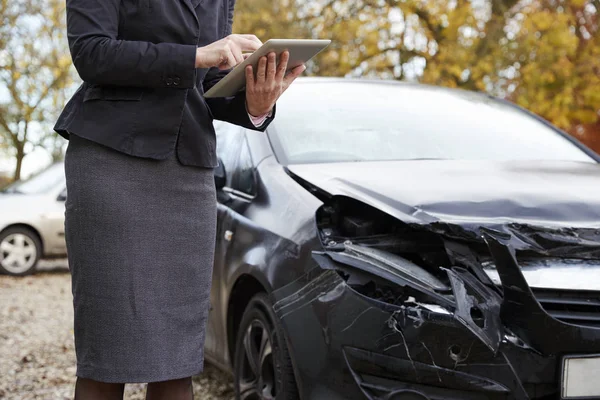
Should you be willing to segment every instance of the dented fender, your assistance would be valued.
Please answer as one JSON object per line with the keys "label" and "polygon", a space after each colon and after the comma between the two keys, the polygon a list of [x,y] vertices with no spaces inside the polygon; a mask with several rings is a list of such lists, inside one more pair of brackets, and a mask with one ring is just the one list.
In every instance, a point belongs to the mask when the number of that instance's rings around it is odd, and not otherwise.
{"label": "dented fender", "polygon": [[[425,399],[506,399],[525,400],[555,393],[562,354],[600,351],[600,329],[570,325],[551,317],[539,304],[524,278],[508,239],[503,233],[487,229],[483,237],[498,270],[503,287],[493,287],[484,272],[473,272],[481,266],[465,247],[455,246],[448,249],[448,254],[460,254],[462,267],[442,268],[448,277],[449,285],[426,273],[415,273],[414,264],[396,256],[380,259],[382,252],[364,251],[347,243],[345,251],[314,251],[313,256],[318,266],[290,284],[273,292],[275,313],[288,335],[289,347],[296,356],[298,381],[303,383],[301,391],[306,398],[385,399],[408,394]],[[400,288],[397,300],[356,290],[371,281]],[[344,369],[336,368],[341,361],[346,365]],[[560,340],[547,332],[557,332]],[[398,261],[393,268],[389,260]]]}
{"label": "dented fender", "polygon": [[[510,392],[521,391],[513,372],[502,354],[496,354],[474,334],[465,329],[465,324],[450,311],[434,304],[421,304],[412,300],[400,306],[391,305],[362,295],[351,288],[336,271],[316,268],[304,277],[273,293],[275,313],[288,334],[288,347],[296,356],[297,372],[303,385],[301,391],[306,399],[330,398],[335,399],[382,399],[399,391],[412,391],[427,393],[423,388],[431,387],[445,399],[498,399]],[[493,371],[493,377],[478,375],[476,366]],[[336,367],[341,360],[347,366],[347,370]],[[385,377],[375,383],[372,374]]]}

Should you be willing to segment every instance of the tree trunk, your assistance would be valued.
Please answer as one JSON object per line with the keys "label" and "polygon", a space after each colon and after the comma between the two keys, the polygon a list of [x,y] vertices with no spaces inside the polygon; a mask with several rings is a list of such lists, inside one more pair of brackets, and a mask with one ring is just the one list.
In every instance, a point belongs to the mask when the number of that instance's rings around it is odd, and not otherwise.
{"label": "tree trunk", "polygon": [[22,163],[25,155],[23,147],[24,147],[22,143],[21,145],[17,146],[16,161],[16,165],[15,172],[13,178],[14,181],[20,180],[21,178]]}

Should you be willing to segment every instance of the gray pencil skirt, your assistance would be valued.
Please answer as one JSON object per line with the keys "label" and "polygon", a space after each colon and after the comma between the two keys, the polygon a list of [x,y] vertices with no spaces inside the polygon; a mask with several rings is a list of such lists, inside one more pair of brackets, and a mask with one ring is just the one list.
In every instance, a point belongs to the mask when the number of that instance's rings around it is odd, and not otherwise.
{"label": "gray pencil skirt", "polygon": [[67,247],[74,300],[74,329],[77,360],[77,376],[111,383],[156,382],[192,376],[203,370],[205,327],[208,313],[216,229],[216,197],[212,170],[180,165],[175,156],[161,161],[132,157],[71,134],[65,160],[67,191],[65,222]]}

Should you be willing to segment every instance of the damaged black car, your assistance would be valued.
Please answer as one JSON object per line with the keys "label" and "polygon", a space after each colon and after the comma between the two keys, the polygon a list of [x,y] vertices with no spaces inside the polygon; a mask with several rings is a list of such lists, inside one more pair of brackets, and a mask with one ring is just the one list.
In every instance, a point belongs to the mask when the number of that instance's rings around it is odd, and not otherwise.
{"label": "damaged black car", "polygon": [[358,399],[401,400],[600,399],[600,170],[597,156],[568,135],[519,107],[483,94],[418,85],[373,81],[305,78],[288,90],[278,103],[277,118],[265,134],[225,124],[217,124],[219,167],[214,171],[219,200],[217,243],[205,352],[208,360],[233,374],[238,399]]}

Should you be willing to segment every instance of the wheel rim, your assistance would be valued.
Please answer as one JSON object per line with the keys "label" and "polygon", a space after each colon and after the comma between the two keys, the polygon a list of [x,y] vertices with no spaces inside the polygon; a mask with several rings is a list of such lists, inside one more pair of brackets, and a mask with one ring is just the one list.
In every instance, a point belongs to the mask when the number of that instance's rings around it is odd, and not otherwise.
{"label": "wheel rim", "polygon": [[267,326],[261,320],[253,320],[247,329],[243,339],[244,348],[242,366],[239,381],[240,400],[270,400],[275,399],[276,395],[275,376],[271,339]]}
{"label": "wheel rim", "polygon": [[23,273],[32,268],[36,260],[37,252],[34,241],[27,235],[20,233],[15,233],[7,236],[0,243],[0,264],[7,272],[16,274]]}

